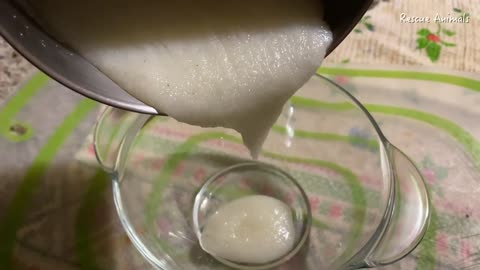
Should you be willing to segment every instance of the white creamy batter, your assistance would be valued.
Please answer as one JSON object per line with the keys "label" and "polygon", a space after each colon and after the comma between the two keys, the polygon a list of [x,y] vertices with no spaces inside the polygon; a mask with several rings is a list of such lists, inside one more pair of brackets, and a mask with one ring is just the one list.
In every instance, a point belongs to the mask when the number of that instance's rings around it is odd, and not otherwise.
{"label": "white creamy batter", "polygon": [[278,117],[284,104],[314,73],[321,64],[332,38],[332,34],[322,19],[322,9],[318,0],[251,0],[235,1],[213,0],[177,0],[173,1],[149,0],[104,0],[100,1],[30,0],[40,21],[57,39],[62,40],[77,51],[133,96],[179,121],[205,127],[215,127],[220,126],[234,129],[241,133],[245,144],[250,150],[253,157],[257,156],[269,130]]}
{"label": "white creamy batter", "polygon": [[295,239],[295,231],[291,208],[281,201],[271,197],[259,195],[255,195],[238,199],[228,203],[220,208],[207,219],[202,232],[201,241],[201,245],[204,250],[215,256],[239,263],[262,264],[271,262],[285,255],[294,247]]}

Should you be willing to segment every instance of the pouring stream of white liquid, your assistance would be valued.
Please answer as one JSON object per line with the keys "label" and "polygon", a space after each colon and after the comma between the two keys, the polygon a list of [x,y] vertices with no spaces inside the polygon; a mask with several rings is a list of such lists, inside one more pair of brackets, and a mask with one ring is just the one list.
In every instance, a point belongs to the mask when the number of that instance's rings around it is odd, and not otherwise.
{"label": "pouring stream of white liquid", "polygon": [[240,132],[245,144],[250,150],[253,157],[257,156],[270,129],[278,117],[285,103],[315,72],[322,62],[327,48],[332,41],[332,34],[322,19],[322,8],[318,0],[245,0],[241,1],[195,0],[162,1],[156,0],[107,0],[97,1],[31,0],[31,4],[38,20],[52,35],[72,47],[134,97],[181,122],[204,127],[223,127],[232,128]]}

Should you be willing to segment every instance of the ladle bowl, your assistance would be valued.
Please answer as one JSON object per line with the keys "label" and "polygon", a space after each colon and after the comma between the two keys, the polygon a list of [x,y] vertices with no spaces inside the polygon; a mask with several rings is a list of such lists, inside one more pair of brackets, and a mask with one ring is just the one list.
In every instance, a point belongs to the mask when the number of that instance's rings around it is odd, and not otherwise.
{"label": "ladle bowl", "polygon": [[[24,12],[19,1],[5,0],[0,0],[0,33],[17,51],[38,68],[57,81],[69,88],[87,97],[108,105],[130,111],[149,114],[163,114],[133,97],[81,56],[51,37]],[[329,25],[333,33],[333,41],[327,51],[327,55],[331,53],[344,39],[352,30],[370,6],[373,0],[359,0],[355,1],[343,0],[323,0],[326,21]]]}

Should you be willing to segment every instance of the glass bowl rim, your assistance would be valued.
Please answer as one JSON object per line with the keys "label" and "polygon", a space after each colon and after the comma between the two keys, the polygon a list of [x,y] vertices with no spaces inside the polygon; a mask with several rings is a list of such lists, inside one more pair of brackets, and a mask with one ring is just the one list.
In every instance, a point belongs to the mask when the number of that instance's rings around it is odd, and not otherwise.
{"label": "glass bowl rim", "polygon": [[[395,179],[392,159],[386,150],[393,146],[384,135],[375,119],[362,103],[343,87],[329,78],[317,73],[315,73],[307,83],[314,79],[319,79],[333,86],[339,91],[360,110],[367,119],[375,131],[379,141],[379,154],[385,158],[387,167],[386,166],[387,173],[384,179],[385,186],[382,193],[387,195],[384,209],[381,209],[382,213],[377,225],[369,234],[368,240],[345,259],[341,260],[341,264],[354,260],[359,256],[365,256],[374,249],[383,237],[383,233],[390,223],[389,216],[391,214],[395,189],[394,184]],[[142,114],[134,112],[129,112],[137,115],[137,119],[134,120],[132,125],[128,130],[122,140],[112,169],[107,171],[112,174],[113,186],[113,193],[115,206],[123,227],[133,244],[146,260],[150,262],[155,268],[163,270],[170,270],[150,250],[146,244],[142,241],[134,227],[130,221],[128,215],[124,209],[120,187],[121,177],[118,172],[123,165],[122,157],[128,154],[131,143],[140,132],[139,131],[157,116],[166,116],[164,115],[158,115]],[[94,132],[94,142],[96,142],[97,129],[97,125]],[[110,107],[101,114],[105,114],[110,109],[114,108]],[[102,163],[97,153],[98,162]],[[97,123],[101,122],[102,118],[100,117]],[[339,262],[334,262],[335,266]],[[339,259],[344,256],[339,256]],[[174,263],[173,260],[169,263]]]}

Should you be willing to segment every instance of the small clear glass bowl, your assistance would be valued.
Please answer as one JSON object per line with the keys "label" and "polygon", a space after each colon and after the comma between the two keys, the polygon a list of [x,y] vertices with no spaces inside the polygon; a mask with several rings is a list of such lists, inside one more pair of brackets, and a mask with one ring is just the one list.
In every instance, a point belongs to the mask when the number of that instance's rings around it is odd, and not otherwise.
{"label": "small clear glass bowl", "polygon": [[214,254],[210,254],[224,264],[239,269],[269,269],[286,262],[298,253],[307,239],[310,231],[311,221],[311,210],[308,198],[298,182],[292,176],[276,167],[268,164],[257,162],[247,162],[228,167],[211,176],[202,186],[200,190],[196,195],[193,207],[193,228],[200,242],[200,246],[205,250],[202,245],[201,239],[204,223],[218,209],[232,201],[254,195],[262,195],[274,198],[282,202],[290,208],[292,212],[295,239],[292,249],[277,259],[264,264],[252,264],[240,263],[222,258]]}
{"label": "small clear glass bowl", "polygon": [[[387,140],[371,115],[352,95],[326,78],[314,76],[285,106],[282,114],[271,130],[257,162],[252,161],[238,134],[232,130],[220,128],[201,128],[180,123],[168,117],[144,115],[107,107],[96,124],[94,143],[98,161],[112,176],[114,198],[119,216],[126,231],[136,248],[156,269],[192,269],[271,268],[280,270],[293,269],[357,269],[386,265],[405,257],[420,243],[426,231],[430,215],[430,201],[423,178],[411,160]],[[202,227],[201,215],[218,204],[245,193],[250,188],[240,187],[243,181],[235,181],[233,176],[247,176],[238,168],[249,168],[248,173],[269,173],[275,180],[270,187],[248,191],[257,194],[266,193],[287,203],[295,213],[295,224],[299,237],[294,248],[279,260],[263,265],[242,265],[213,257],[201,248],[198,237]],[[210,201],[213,195],[224,199]]]}

